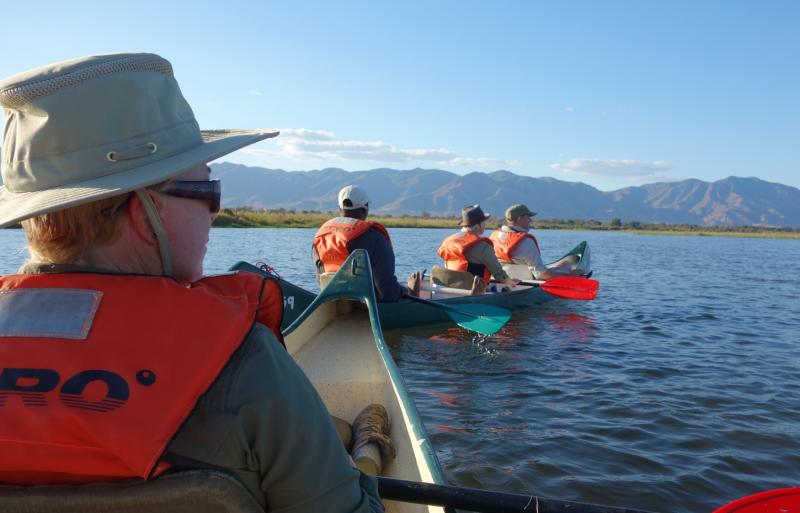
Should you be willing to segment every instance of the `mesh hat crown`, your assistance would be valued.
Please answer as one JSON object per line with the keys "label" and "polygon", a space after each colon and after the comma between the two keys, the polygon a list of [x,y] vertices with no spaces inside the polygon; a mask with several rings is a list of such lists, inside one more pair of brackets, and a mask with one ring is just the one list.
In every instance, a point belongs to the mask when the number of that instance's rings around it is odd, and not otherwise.
{"label": "mesh hat crown", "polygon": [[182,95],[169,61],[155,54],[143,53],[124,53],[85,57],[57,63],[27,71],[0,81],[0,107],[5,108],[5,127],[2,151],[2,171],[3,185],[0,189],[0,227],[42,214],[117,195],[164,181],[193,167],[213,160],[252,143],[278,135],[275,130],[200,130],[191,108]]}

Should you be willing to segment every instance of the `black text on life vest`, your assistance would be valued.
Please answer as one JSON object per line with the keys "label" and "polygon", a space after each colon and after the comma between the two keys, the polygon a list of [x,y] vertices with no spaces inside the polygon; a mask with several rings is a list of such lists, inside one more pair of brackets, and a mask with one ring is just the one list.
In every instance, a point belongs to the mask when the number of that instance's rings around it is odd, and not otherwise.
{"label": "black text on life vest", "polygon": [[[118,374],[107,370],[83,370],[63,382],[58,392],[58,400],[68,407],[99,412],[106,412],[114,410],[125,404],[130,394],[130,388],[127,381]],[[56,389],[61,382],[61,375],[55,369],[5,368],[0,375],[0,407],[4,406],[13,397],[18,397],[25,406],[39,407],[48,405],[48,401],[55,399],[47,395]],[[82,395],[87,386],[95,381],[105,384],[107,390],[105,396],[98,400],[88,400]],[[152,371],[143,371],[138,372],[137,379],[142,385],[148,386],[156,381]],[[147,380],[139,378],[139,375],[149,376]]]}

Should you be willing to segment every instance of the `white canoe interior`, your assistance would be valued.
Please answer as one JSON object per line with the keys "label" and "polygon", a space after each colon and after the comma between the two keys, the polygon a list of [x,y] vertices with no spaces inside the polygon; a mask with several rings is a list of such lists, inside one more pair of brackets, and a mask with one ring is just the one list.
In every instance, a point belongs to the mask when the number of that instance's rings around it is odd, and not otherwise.
{"label": "white canoe interior", "polygon": [[[386,364],[376,344],[366,309],[348,301],[335,301],[322,305],[285,339],[287,348],[314,385],[331,414],[352,423],[359,412],[370,403],[380,403],[387,409],[390,418],[391,436],[397,451],[397,458],[385,465],[383,476],[415,481],[434,482],[435,470],[431,469],[420,446],[422,441],[416,438],[412,421],[422,422],[410,413],[403,401],[401,391],[402,383],[393,382]],[[390,501],[385,501],[386,512],[443,512],[443,508]]]}
{"label": "white canoe interior", "polygon": [[[472,297],[471,290],[454,288],[431,283],[430,281],[426,280],[421,282],[420,297],[424,299],[433,300],[438,300],[459,297]],[[501,284],[489,288],[483,295],[494,295],[511,291],[515,292],[526,291],[530,289],[539,287],[520,284],[512,289]]]}
{"label": "white canoe interior", "polygon": [[[532,268],[526,265],[507,263],[502,264],[503,269],[510,277],[522,280],[529,280],[536,279]],[[555,269],[561,272],[571,272],[577,269],[581,262],[581,258],[575,254],[570,254],[556,261],[545,265],[549,269]]]}

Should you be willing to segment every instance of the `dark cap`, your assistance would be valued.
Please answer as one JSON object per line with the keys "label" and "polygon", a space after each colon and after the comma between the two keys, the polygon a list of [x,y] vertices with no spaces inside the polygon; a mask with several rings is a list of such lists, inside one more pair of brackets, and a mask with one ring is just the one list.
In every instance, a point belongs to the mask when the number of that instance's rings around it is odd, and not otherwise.
{"label": "dark cap", "polygon": [[465,227],[476,225],[490,218],[491,214],[485,214],[478,204],[465,207],[462,210],[462,218],[460,226]]}

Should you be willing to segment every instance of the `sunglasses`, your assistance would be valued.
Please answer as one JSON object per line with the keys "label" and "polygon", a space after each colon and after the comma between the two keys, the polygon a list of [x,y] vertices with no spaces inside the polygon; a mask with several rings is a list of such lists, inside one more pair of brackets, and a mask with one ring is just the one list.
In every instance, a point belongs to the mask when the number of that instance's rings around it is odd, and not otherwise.
{"label": "sunglasses", "polygon": [[208,201],[211,213],[218,213],[220,209],[221,197],[221,184],[220,180],[211,180],[209,181],[177,181],[171,182],[159,189],[160,193],[176,197]]}

